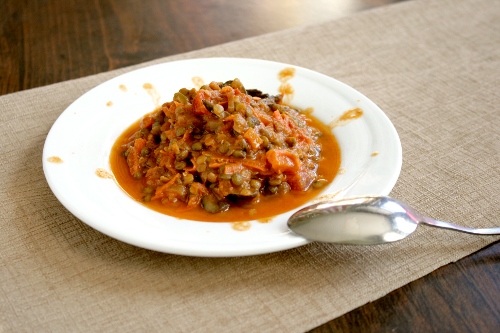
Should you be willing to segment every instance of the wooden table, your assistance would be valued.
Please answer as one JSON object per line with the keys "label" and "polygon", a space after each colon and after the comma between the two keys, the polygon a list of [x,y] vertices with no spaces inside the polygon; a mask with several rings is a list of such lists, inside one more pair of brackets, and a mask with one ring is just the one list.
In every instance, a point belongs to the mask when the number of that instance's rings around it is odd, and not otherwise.
{"label": "wooden table", "polygon": [[[154,59],[306,24],[333,19],[371,8],[391,4],[399,0],[356,0],[330,1],[326,0],[293,2],[247,0],[243,2],[218,0],[196,1],[152,0],[146,2],[142,0],[65,0],[29,1],[5,0],[0,3],[0,95],[6,94],[90,75]],[[493,331],[500,326],[500,280],[500,243],[496,243],[460,261],[443,267],[426,276],[407,285],[374,302],[365,305],[312,330],[311,332],[480,332]]]}

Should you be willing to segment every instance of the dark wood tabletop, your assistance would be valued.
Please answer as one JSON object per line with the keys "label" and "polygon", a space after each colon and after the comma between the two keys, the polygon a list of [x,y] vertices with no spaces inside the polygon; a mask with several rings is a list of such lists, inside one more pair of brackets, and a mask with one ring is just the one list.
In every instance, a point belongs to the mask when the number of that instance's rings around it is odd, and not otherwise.
{"label": "dark wood tabletop", "polygon": [[[19,0],[1,0],[0,5],[0,95],[6,94],[90,75],[159,58],[293,27],[337,18],[376,7],[390,5],[398,0],[286,1],[160,0],[44,0],[37,1]],[[316,333],[323,332],[493,332],[500,328],[500,242],[490,246],[457,262],[445,266],[371,303],[365,305],[312,330]]]}

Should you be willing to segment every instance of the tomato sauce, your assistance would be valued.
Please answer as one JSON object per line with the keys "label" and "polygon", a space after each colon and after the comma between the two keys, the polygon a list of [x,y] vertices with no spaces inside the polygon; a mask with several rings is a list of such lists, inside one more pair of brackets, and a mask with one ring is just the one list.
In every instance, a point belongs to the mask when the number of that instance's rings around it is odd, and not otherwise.
{"label": "tomato sauce", "polygon": [[[181,203],[173,203],[163,204],[159,201],[144,202],[142,198],[143,180],[134,178],[130,173],[128,164],[123,155],[123,145],[130,141],[130,137],[140,129],[140,119],[127,129],[115,142],[110,155],[110,165],[115,179],[121,188],[136,201],[151,209],[170,216],[182,219],[211,222],[236,222],[253,220],[264,221],[269,221],[272,217],[296,208],[306,203],[320,194],[325,187],[317,188],[313,185],[306,191],[293,190],[285,194],[261,195],[258,203],[242,202],[232,204],[229,210],[217,213],[210,213],[200,207],[187,208]],[[325,186],[332,181],[339,171],[341,159],[341,153],[338,143],[329,126],[322,123],[311,115],[306,114],[311,121],[309,125],[319,130],[324,134],[317,141],[321,146],[321,159],[318,163],[317,177],[325,180]]]}

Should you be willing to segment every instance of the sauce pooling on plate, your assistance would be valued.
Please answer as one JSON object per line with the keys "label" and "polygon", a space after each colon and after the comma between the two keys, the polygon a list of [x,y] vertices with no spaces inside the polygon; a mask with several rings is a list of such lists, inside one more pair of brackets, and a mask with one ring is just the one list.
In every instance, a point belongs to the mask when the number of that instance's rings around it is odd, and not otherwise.
{"label": "sauce pooling on plate", "polygon": [[118,184],[133,198],[150,208],[168,215],[190,220],[231,222],[266,219],[300,206],[318,195],[324,187],[333,180],[340,166],[340,148],[329,127],[282,102],[282,96],[270,96],[254,89],[247,91],[239,79],[226,82],[212,82],[197,89],[181,89],[173,95],[173,99],[136,122],[121,135],[113,146],[110,159],[111,167]]}

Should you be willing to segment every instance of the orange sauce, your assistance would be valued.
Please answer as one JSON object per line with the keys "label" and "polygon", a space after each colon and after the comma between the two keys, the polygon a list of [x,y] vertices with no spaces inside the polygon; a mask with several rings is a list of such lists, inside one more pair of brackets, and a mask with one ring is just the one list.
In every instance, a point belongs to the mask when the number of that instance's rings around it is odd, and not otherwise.
{"label": "orange sauce", "polygon": [[47,158],[47,161],[51,163],[55,163],[58,164],[63,163],[63,161],[60,157],[56,156],[52,156]]}
{"label": "orange sauce", "polygon": [[[296,208],[321,194],[322,188],[317,189],[312,187],[306,191],[292,191],[283,195],[261,195],[259,203],[232,205],[229,210],[221,213],[210,213],[199,207],[188,210],[183,203],[178,205],[172,204],[163,204],[159,201],[142,202],[142,181],[134,179],[130,174],[126,160],[121,154],[123,144],[127,143],[131,135],[139,130],[140,120],[138,120],[123,133],[114,144],[110,156],[110,165],[116,181],[126,193],[130,195],[133,199],[149,208],[167,215],[183,219],[212,222],[237,222],[253,220],[268,221],[274,216]],[[330,183],[338,173],[341,160],[341,154],[338,142],[328,126],[309,115],[311,121],[310,125],[320,130],[324,134],[317,140],[322,146],[322,159],[319,164],[317,174]],[[235,224],[232,228],[241,229],[246,225]]]}
{"label": "orange sauce", "polygon": [[249,230],[251,226],[250,223],[251,222],[232,222],[232,228],[237,231],[244,231]]}
{"label": "orange sauce", "polygon": [[279,72],[278,75],[279,80],[283,82],[286,82],[293,78],[295,74],[295,68],[291,67],[287,67]]}
{"label": "orange sauce", "polygon": [[108,178],[111,179],[113,178],[113,175],[104,169],[100,168],[99,168],[95,170],[95,173],[99,178],[108,179]]}
{"label": "orange sauce", "polygon": [[143,87],[151,97],[154,104],[157,107],[161,105],[160,102],[160,98],[161,98],[158,92],[154,86],[152,84],[148,83],[144,83],[143,86]]}
{"label": "orange sauce", "polygon": [[281,82],[280,86],[279,86],[278,90],[283,96],[283,101],[286,103],[290,103],[294,96],[294,89],[292,85],[287,82],[292,79],[295,75],[295,68],[289,67],[282,70],[278,73],[278,78]]}
{"label": "orange sauce", "polygon": [[345,112],[337,119],[331,122],[328,126],[333,129],[334,127],[341,126],[345,125],[351,121],[360,118],[363,114],[363,110],[359,108],[354,108]]}
{"label": "orange sauce", "polygon": [[287,97],[288,99],[292,99],[294,94],[294,88],[289,84],[286,83],[279,86],[279,92],[285,97],[283,98]]}

